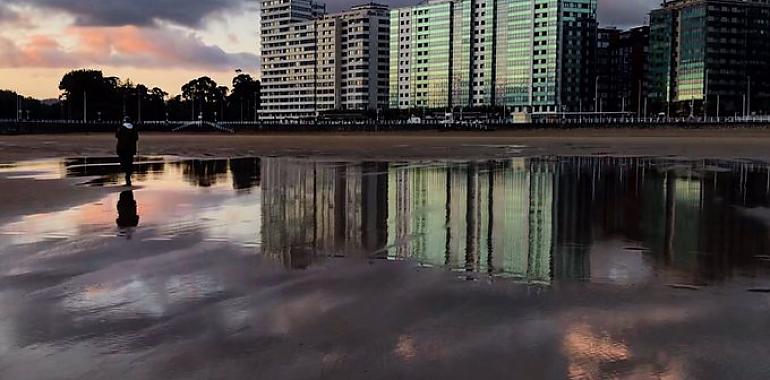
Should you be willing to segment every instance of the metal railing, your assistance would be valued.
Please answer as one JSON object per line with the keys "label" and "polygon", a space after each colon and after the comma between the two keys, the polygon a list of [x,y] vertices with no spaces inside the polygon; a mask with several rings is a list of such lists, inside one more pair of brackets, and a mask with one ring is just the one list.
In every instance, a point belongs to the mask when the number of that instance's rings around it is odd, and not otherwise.
{"label": "metal railing", "polygon": [[[702,128],[747,127],[764,128],[770,126],[770,114],[741,117],[678,118],[655,117],[632,117],[604,116],[556,118],[543,117],[524,123],[515,123],[509,120],[499,119],[448,121],[430,119],[417,122],[406,120],[362,120],[358,121],[308,120],[267,120],[255,122],[245,122],[179,121],[149,121],[138,123],[139,130],[149,132],[224,132],[228,133],[268,131],[285,132],[329,132],[350,131],[375,132],[394,131],[449,130],[480,131],[544,128],[565,129],[596,128]],[[117,121],[47,120],[32,120],[18,121],[11,119],[0,119],[0,133],[8,134],[59,133],[86,132],[114,132],[121,123]]]}

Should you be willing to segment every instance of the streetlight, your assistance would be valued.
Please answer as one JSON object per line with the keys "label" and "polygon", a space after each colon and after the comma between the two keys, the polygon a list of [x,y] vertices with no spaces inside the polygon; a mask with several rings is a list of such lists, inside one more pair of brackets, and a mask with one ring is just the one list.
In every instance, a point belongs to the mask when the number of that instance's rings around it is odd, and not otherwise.
{"label": "streetlight", "polygon": [[637,107],[637,117],[641,118],[642,116],[642,112],[641,114],[642,108],[642,80],[638,80],[638,86]]}
{"label": "streetlight", "polygon": [[23,97],[22,96],[17,94],[16,101],[16,119],[17,123],[21,118]]}
{"label": "streetlight", "polygon": [[599,81],[600,75],[596,75],[595,80],[595,103],[594,112],[598,112],[599,106]]}
{"label": "streetlight", "polygon": [[746,107],[747,115],[751,116],[751,76],[747,76],[747,92]]}
{"label": "streetlight", "polygon": [[137,86],[137,101],[138,105],[137,112],[137,123],[141,123],[142,117],[142,92],[140,89],[141,86]]}
{"label": "streetlight", "polygon": [[708,107],[709,85],[709,79],[710,69],[706,69],[705,74],[704,98],[704,122],[708,117]]}

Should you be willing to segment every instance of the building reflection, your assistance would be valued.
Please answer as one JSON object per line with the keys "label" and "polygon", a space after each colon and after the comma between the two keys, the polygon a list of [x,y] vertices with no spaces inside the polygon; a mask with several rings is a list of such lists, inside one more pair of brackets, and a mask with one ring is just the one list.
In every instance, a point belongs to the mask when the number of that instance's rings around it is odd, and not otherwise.
{"label": "building reflection", "polygon": [[[447,267],[454,270],[511,277],[525,282],[547,284],[556,279],[593,280],[629,283],[652,281],[654,277],[694,284],[709,284],[737,275],[759,275],[769,270],[762,260],[770,250],[770,173],[766,164],[706,160],[693,162],[646,158],[558,157],[466,162],[328,162],[287,158],[167,161],[148,158],[137,163],[138,182],[159,180],[199,187],[231,187],[238,192],[260,187],[261,229],[261,251],[291,268],[305,268],[321,257],[340,256],[415,260],[426,265]],[[110,159],[89,158],[64,161],[66,176],[89,176],[92,184],[115,183],[121,170]]]}
{"label": "building reflection", "polygon": [[[432,163],[318,162],[270,157],[262,160],[263,252],[290,267],[305,267],[318,257],[351,256],[415,260],[423,264],[515,278],[530,283],[549,284],[555,279],[626,281],[647,281],[661,274],[690,283],[711,283],[752,267],[756,255],[765,255],[769,247],[767,225],[744,214],[745,208],[770,205],[767,166],[720,162],[681,162],[636,158],[571,157],[554,159],[528,158],[445,164]],[[627,269],[620,276],[617,266],[645,266]],[[611,249],[604,248],[610,240],[619,242]]]}
{"label": "building reflection", "polygon": [[288,159],[268,158],[262,160],[263,253],[282,261],[289,267],[302,267],[316,255],[358,255],[363,256],[376,255],[385,245],[387,234],[387,164],[377,163],[350,164],[346,163],[310,163]]}
{"label": "building reflection", "polygon": [[520,159],[507,162],[488,162],[446,166],[424,165],[392,165],[370,162],[358,164],[342,163],[309,163],[288,159],[272,158],[263,160],[263,252],[294,268],[296,261],[307,262],[307,256],[352,256],[414,259],[426,264],[443,265],[475,272],[502,273],[535,282],[550,282],[554,235],[553,226],[555,167],[553,162]]}
{"label": "building reflection", "polygon": [[466,271],[500,273],[536,282],[549,282],[551,277],[550,263],[553,252],[553,216],[555,172],[551,162],[520,159],[503,162],[475,162],[447,167],[412,167],[391,169],[391,188],[396,190],[391,196],[390,208],[394,210],[393,217],[389,219],[389,230],[393,232],[389,241],[390,257],[413,258],[425,263],[466,269]]}

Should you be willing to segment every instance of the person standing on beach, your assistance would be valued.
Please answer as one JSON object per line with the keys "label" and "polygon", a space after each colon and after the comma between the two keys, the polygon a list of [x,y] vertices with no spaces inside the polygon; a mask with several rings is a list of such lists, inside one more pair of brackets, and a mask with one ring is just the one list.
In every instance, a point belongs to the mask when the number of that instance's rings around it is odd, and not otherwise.
{"label": "person standing on beach", "polygon": [[131,176],[133,172],[133,163],[136,152],[136,147],[138,139],[138,133],[130,118],[129,117],[125,117],[123,122],[116,132],[117,143],[116,148],[116,152],[119,158],[121,168],[125,174],[125,178],[126,186],[131,186]]}

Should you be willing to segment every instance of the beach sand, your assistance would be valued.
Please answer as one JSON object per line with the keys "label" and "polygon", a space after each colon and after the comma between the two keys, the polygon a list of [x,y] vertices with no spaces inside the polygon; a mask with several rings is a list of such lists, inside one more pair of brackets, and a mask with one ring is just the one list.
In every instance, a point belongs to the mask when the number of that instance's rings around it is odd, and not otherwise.
{"label": "beach sand", "polygon": [[[745,159],[770,160],[770,129],[721,129],[695,130],[673,129],[621,129],[617,130],[548,130],[481,132],[401,132],[374,134],[368,133],[349,133],[243,134],[231,135],[209,134],[144,134],[140,136],[139,155],[171,155],[192,157],[281,156],[310,156],[367,159],[480,159],[519,156],[566,155],[669,156],[695,159],[704,158]],[[114,137],[110,134],[61,134],[46,135],[0,136],[0,163],[56,157],[89,156],[108,156],[114,154]]]}
{"label": "beach sand", "polygon": [[[259,194],[240,193],[228,196],[206,189],[171,194],[152,202],[153,196],[170,191],[166,187],[135,189],[142,222],[130,239],[114,231],[119,186],[98,187],[76,186],[76,179],[36,179],[0,171],[0,225],[15,234],[2,235],[0,265],[0,379],[194,379],[213,378],[316,379],[681,378],[767,378],[770,331],[767,277],[705,288],[663,285],[618,286],[600,283],[556,281],[550,286],[534,286],[415,265],[410,261],[334,259],[302,270],[286,271],[255,250],[224,239],[206,239],[208,231],[195,224],[213,215],[205,202],[213,197],[219,203],[244,197],[259,204]],[[200,135],[142,134],[138,154],[197,157],[296,156],[365,160],[437,159],[462,160],[554,155],[657,156],[691,158],[770,160],[770,130],[593,130],[450,133]],[[112,156],[115,138],[110,134],[0,136],[0,163],[51,158]],[[225,214],[257,217],[237,203]],[[157,221],[164,212],[178,219],[172,226]],[[192,219],[172,213],[178,209],[188,210]]]}

